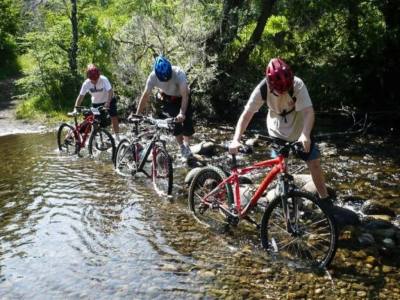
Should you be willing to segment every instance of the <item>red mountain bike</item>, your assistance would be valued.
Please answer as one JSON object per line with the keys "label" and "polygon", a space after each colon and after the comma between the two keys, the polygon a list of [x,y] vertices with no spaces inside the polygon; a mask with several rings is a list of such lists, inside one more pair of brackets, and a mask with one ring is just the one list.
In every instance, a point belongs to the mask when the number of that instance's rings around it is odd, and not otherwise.
{"label": "red mountain bike", "polygon": [[[57,135],[57,141],[59,150],[71,154],[79,154],[80,150],[85,147],[87,139],[88,141],[88,151],[91,156],[96,157],[102,156],[105,159],[113,160],[115,155],[115,142],[112,136],[104,127],[109,125],[110,122],[107,110],[103,107],[94,108],[76,107],[76,111],[68,113],[68,116],[74,117],[74,125],[64,123],[60,125]],[[78,121],[78,116],[83,115],[84,120],[80,123]]]}
{"label": "red mountain bike", "polygon": [[[312,194],[298,190],[294,184],[293,176],[288,174],[286,162],[290,152],[297,152],[298,142],[279,144],[274,140],[264,137],[272,143],[278,154],[276,158],[261,161],[245,167],[239,168],[236,162],[236,157],[232,154],[232,166],[228,177],[222,170],[213,166],[204,167],[197,173],[190,184],[188,200],[190,209],[197,220],[201,223],[214,228],[222,226],[237,225],[242,218],[259,227],[263,247],[275,256],[311,266],[324,267],[328,266],[336,253],[337,235],[336,228],[331,214],[319,205],[319,201]],[[249,212],[256,207],[258,201],[273,181],[275,181],[275,198],[268,203],[260,224],[259,224],[249,216]],[[249,201],[246,203],[241,195],[242,176],[252,172],[257,173],[261,171],[266,173],[257,188],[248,195]]]}

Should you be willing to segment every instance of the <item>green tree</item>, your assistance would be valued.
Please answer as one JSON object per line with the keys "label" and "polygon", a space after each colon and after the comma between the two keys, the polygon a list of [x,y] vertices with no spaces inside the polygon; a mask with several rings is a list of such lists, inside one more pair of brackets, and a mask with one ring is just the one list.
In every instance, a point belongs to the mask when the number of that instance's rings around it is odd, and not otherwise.
{"label": "green tree", "polygon": [[19,29],[21,24],[20,13],[20,1],[6,0],[0,0],[0,58],[1,56],[0,65],[0,78],[14,73],[18,70],[17,61],[16,63],[17,52],[16,35]]}

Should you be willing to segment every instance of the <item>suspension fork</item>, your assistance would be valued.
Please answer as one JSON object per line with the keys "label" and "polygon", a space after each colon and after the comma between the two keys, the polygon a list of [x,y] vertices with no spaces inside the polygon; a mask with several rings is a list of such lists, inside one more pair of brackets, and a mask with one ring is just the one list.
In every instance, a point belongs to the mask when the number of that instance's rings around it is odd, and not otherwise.
{"label": "suspension fork", "polygon": [[279,175],[277,189],[278,194],[281,198],[282,203],[282,207],[287,231],[292,234],[295,232],[295,226],[296,226],[299,214],[298,206],[298,202],[296,198],[292,198],[292,210],[289,206],[288,199],[288,193],[292,190],[293,182],[293,176],[286,173]]}

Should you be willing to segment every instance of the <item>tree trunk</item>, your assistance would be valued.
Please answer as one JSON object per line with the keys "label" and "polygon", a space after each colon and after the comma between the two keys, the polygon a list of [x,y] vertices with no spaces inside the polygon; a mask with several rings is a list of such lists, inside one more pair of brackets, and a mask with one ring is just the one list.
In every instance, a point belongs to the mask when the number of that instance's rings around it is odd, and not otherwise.
{"label": "tree trunk", "polygon": [[71,0],[71,6],[72,4],[70,18],[72,29],[72,38],[70,47],[69,52],[69,65],[71,72],[72,75],[75,79],[76,80],[78,76],[77,69],[77,63],[78,41],[78,30],[77,9],[77,0]]}
{"label": "tree trunk", "polygon": [[254,48],[260,41],[265,27],[268,19],[271,16],[273,7],[276,1],[277,0],[266,0],[262,2],[261,12],[258,19],[257,24],[248,42],[239,54],[233,66],[242,66],[246,65],[250,55]]}
{"label": "tree trunk", "polygon": [[238,28],[238,22],[239,10],[243,7],[244,0],[224,0],[223,5],[223,9],[221,18],[219,26],[215,28],[215,30],[209,34],[205,42],[206,48],[206,53],[211,55],[217,53],[221,53],[230,42],[236,37]]}

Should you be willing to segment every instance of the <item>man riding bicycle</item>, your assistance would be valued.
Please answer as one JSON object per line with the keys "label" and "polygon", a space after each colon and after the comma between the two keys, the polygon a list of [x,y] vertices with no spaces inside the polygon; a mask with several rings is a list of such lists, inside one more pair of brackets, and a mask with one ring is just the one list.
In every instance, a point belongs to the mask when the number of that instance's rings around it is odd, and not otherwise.
{"label": "man riding bicycle", "polygon": [[192,110],[190,100],[190,92],[186,76],[183,70],[177,66],[171,66],[170,62],[163,56],[158,56],[155,60],[153,70],[148,77],[144,91],[142,94],[138,104],[136,114],[141,114],[145,107],[149,99],[151,92],[154,87],[157,87],[159,90],[155,98],[163,104],[162,111],[173,117],[175,117],[178,124],[176,124],[173,134],[180,147],[182,158],[185,160],[191,157],[192,153],[189,146],[190,138],[194,133],[194,130],[192,118]]}
{"label": "man riding bicycle", "polygon": [[257,86],[253,91],[237,123],[233,139],[230,144],[229,149],[230,153],[237,153],[241,137],[249,124],[253,116],[265,102],[268,108],[267,121],[267,127],[269,135],[278,139],[292,142],[298,140],[303,146],[304,152],[299,155],[306,163],[309,169],[322,204],[326,206],[334,215],[335,219],[340,223],[344,223],[343,219],[354,219],[354,215],[351,211],[333,205],[332,198],[329,194],[326,186],[324,174],[320,164],[320,153],[318,148],[312,139],[312,130],[314,125],[315,117],[313,106],[307,89],[303,81],[294,75],[289,65],[279,58],[272,58],[268,64],[266,70],[266,76]]}
{"label": "man riding bicycle", "polygon": [[93,64],[88,64],[86,72],[87,78],[82,85],[80,92],[77,98],[75,103],[75,107],[79,107],[85,96],[88,92],[91,96],[92,107],[98,107],[103,106],[108,109],[109,114],[111,118],[112,125],[116,140],[119,141],[119,123],[117,114],[116,97],[113,96],[113,92],[112,87],[109,81],[105,76],[100,74],[100,70]]}

